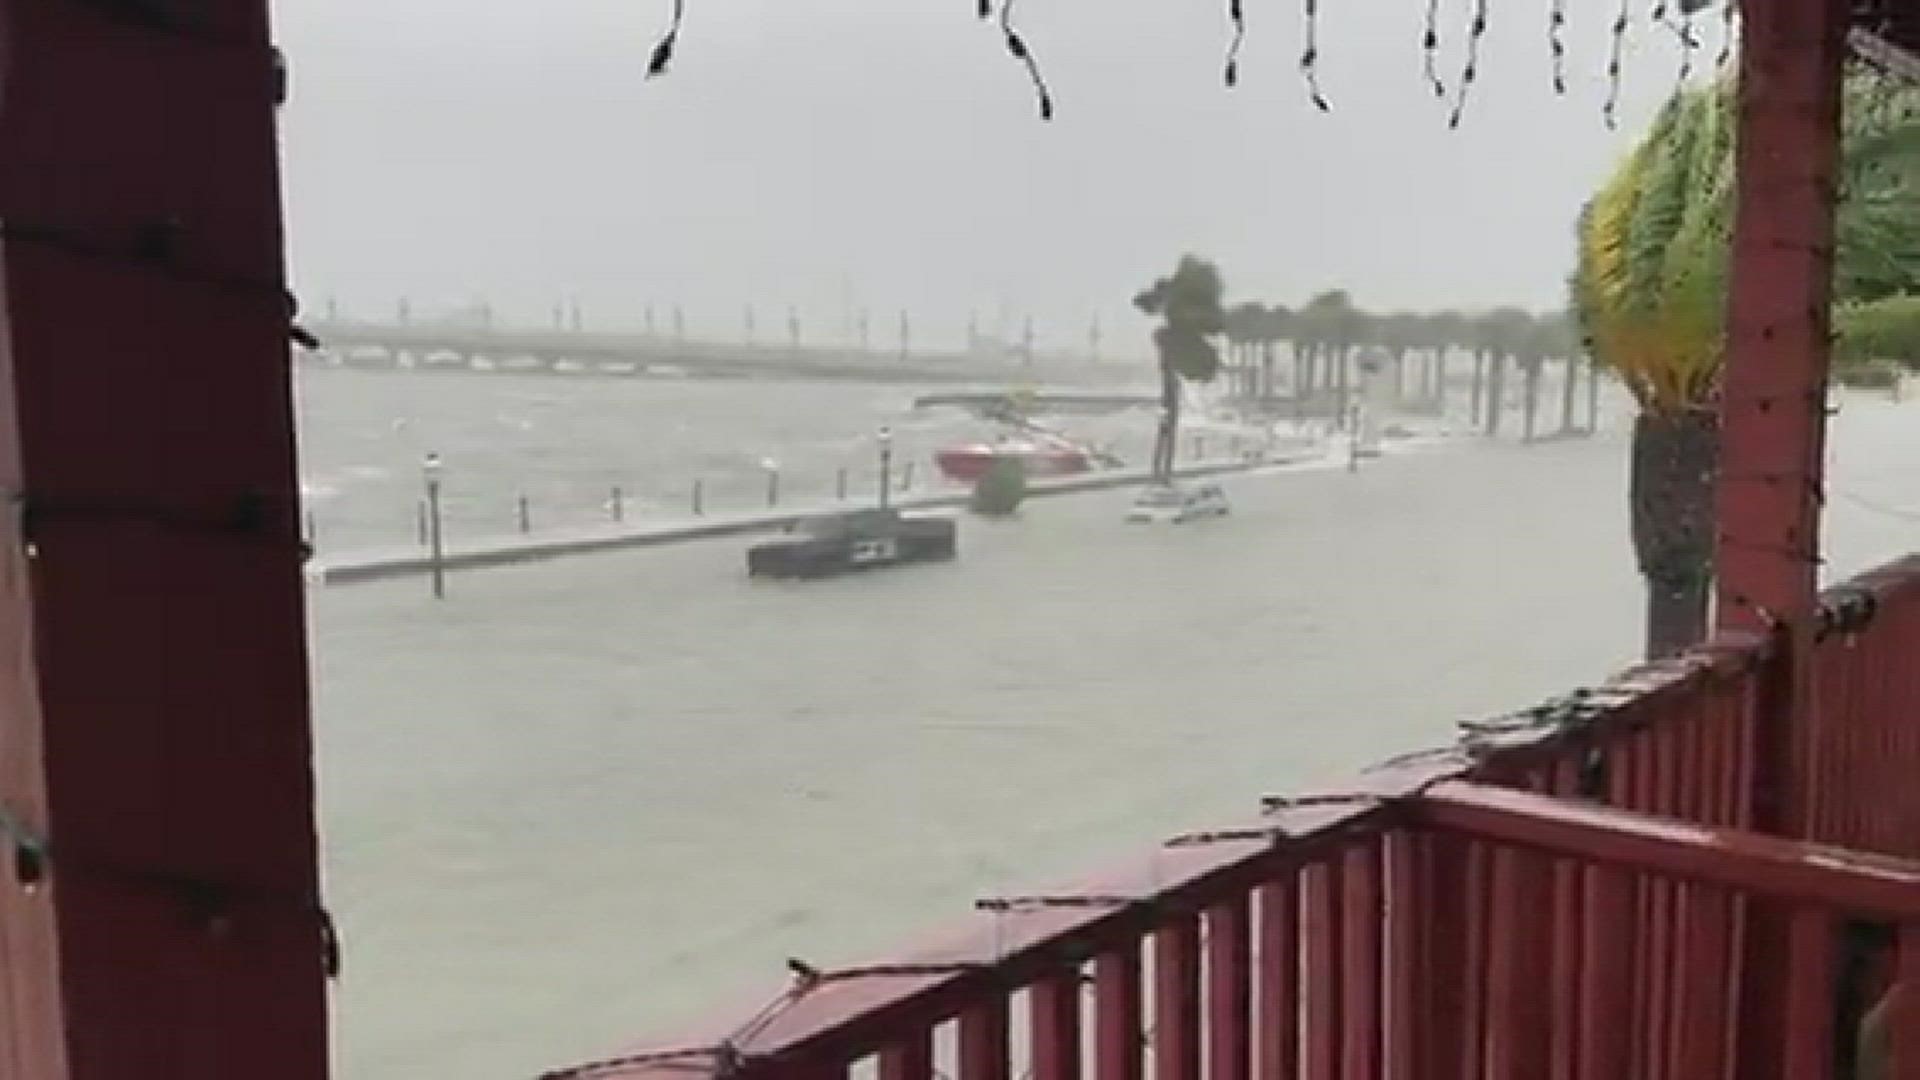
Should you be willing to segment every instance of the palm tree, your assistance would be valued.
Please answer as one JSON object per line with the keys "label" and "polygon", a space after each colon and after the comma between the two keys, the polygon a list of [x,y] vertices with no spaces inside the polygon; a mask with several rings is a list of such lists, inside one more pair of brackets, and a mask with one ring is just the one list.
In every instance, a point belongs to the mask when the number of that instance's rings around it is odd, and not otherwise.
{"label": "palm tree", "polygon": [[1307,374],[1310,383],[1314,381],[1314,366],[1320,367],[1320,382],[1334,392],[1334,417],[1336,425],[1344,428],[1351,385],[1348,362],[1352,348],[1360,342],[1366,328],[1364,315],[1353,305],[1350,295],[1344,290],[1335,289],[1315,295],[1299,312],[1298,318],[1312,350]]}
{"label": "palm tree", "polygon": [[1268,307],[1260,327],[1260,339],[1262,347],[1260,384],[1258,390],[1258,398],[1264,402],[1272,400],[1275,387],[1276,346],[1280,343],[1290,341],[1294,332],[1294,315],[1285,305],[1275,304]]}
{"label": "palm tree", "polygon": [[1162,419],[1157,433],[1153,464],[1153,474],[1164,481],[1172,476],[1183,381],[1210,382],[1222,366],[1219,353],[1210,338],[1225,331],[1227,319],[1223,306],[1224,282],[1217,268],[1209,262],[1188,254],[1183,256],[1172,276],[1161,278],[1134,298],[1134,306],[1143,313],[1163,320],[1153,333],[1161,377]]}
{"label": "palm tree", "polygon": [[1484,359],[1485,379],[1480,392],[1484,433],[1490,437],[1499,435],[1504,413],[1506,360],[1522,353],[1532,332],[1532,315],[1518,307],[1500,307],[1473,319],[1476,354]]}
{"label": "palm tree", "polygon": [[1418,314],[1403,311],[1393,313],[1375,320],[1372,326],[1373,343],[1384,349],[1391,358],[1394,370],[1395,403],[1404,402],[1406,395],[1406,360],[1408,352],[1419,346],[1424,339],[1426,327],[1424,317]]}
{"label": "palm tree", "polygon": [[1225,331],[1232,353],[1232,367],[1239,375],[1241,382],[1241,393],[1250,398],[1254,395],[1254,371],[1253,354],[1261,340],[1267,311],[1259,302],[1247,302],[1236,305],[1226,312]]}
{"label": "palm tree", "polygon": [[[1725,336],[1724,318],[1733,185],[1733,85],[1726,81],[1679,94],[1663,109],[1653,129],[1580,215],[1577,269],[1571,287],[1574,310],[1594,360],[1613,369],[1637,401],[1631,473],[1631,528],[1639,568],[1648,585],[1647,653],[1657,657],[1691,645],[1705,634],[1713,573],[1713,500],[1718,459],[1718,391]],[[1849,79],[1836,230],[1835,298],[1844,305],[1920,291],[1920,122],[1914,116],[1920,92],[1886,88],[1872,78]]]}
{"label": "palm tree", "polygon": [[1432,399],[1432,407],[1437,414],[1445,415],[1448,392],[1448,375],[1447,364],[1449,353],[1455,348],[1470,344],[1467,317],[1455,310],[1445,310],[1429,315],[1426,320],[1425,338],[1432,355],[1433,368],[1429,384],[1429,393]]}
{"label": "palm tree", "polygon": [[[1561,314],[1549,312],[1529,317],[1529,331],[1520,339],[1517,357],[1525,381],[1524,424],[1524,441],[1533,441],[1537,435],[1540,385],[1546,361],[1572,355],[1571,336]],[[1572,362],[1569,361],[1564,406],[1567,416],[1571,415]]]}

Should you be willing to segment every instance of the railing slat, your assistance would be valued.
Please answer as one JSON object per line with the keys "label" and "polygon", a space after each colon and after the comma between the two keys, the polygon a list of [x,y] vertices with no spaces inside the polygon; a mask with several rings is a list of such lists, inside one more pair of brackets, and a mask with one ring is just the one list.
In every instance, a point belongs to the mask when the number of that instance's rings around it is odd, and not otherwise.
{"label": "railing slat", "polygon": [[1551,948],[1548,862],[1538,855],[1502,847],[1492,854],[1491,897],[1492,906],[1487,933],[1490,945],[1488,985],[1487,1050],[1486,1075],[1494,1080],[1535,1080],[1548,1075],[1550,1006],[1545,963]]}
{"label": "railing slat", "polygon": [[1584,868],[1587,918],[1583,927],[1585,961],[1580,970],[1579,1080],[1615,1080],[1630,1075],[1629,1063],[1632,1057],[1631,1031],[1622,1029],[1621,1018],[1630,1015],[1635,966],[1633,958],[1642,948],[1635,905],[1636,887],[1631,873],[1613,867],[1591,866]]}
{"label": "railing slat", "polygon": [[1081,1012],[1083,995],[1080,971],[1076,965],[1030,987],[1028,998],[1030,1021],[1033,1080],[1082,1080]]}
{"label": "railing slat", "polygon": [[1010,1080],[1010,1004],[1004,993],[997,993],[989,999],[962,1013],[959,1021],[958,1044],[958,1080]]}
{"label": "railing slat", "polygon": [[1284,879],[1261,886],[1258,892],[1259,944],[1257,957],[1258,1073],[1262,1080],[1297,1080],[1300,1058],[1300,934],[1297,877],[1291,874]]}
{"label": "railing slat", "polygon": [[929,1029],[923,1029],[917,1033],[883,1050],[879,1056],[878,1073],[880,1080],[932,1080],[934,1073],[933,1032]]}
{"label": "railing slat", "polygon": [[1343,1080],[1378,1080],[1381,1073],[1382,995],[1382,916],[1381,847],[1378,839],[1362,839],[1346,853],[1342,873],[1342,937],[1340,966]]}
{"label": "railing slat", "polygon": [[1726,1076],[1731,1063],[1729,1043],[1733,1009],[1729,996],[1731,989],[1734,905],[1726,891],[1699,885],[1687,885],[1683,892],[1684,921],[1680,941],[1688,958],[1684,981],[1678,985],[1676,1023],[1678,1039],[1675,1055],[1676,1075],[1687,1080],[1715,1080]]}
{"label": "railing slat", "polygon": [[[1581,868],[1575,860],[1559,859],[1552,864],[1553,930],[1549,986],[1552,1000],[1550,1041],[1551,1080],[1576,1080],[1579,1066],[1579,1019],[1582,942],[1580,931],[1584,890]],[[1552,793],[1561,798],[1580,798],[1582,767],[1587,754],[1579,749],[1563,758],[1555,772]]]}
{"label": "railing slat", "polygon": [[1341,1018],[1342,997],[1340,960],[1343,906],[1342,869],[1338,860],[1314,864],[1304,871],[1304,944],[1306,975],[1305,1000],[1305,1052],[1308,1080],[1341,1080],[1343,1074],[1342,1053],[1344,1045]]}
{"label": "railing slat", "polygon": [[1124,950],[1102,954],[1095,961],[1095,1060],[1097,1080],[1140,1080],[1143,1072],[1142,988],[1140,959],[1137,945]]}
{"label": "railing slat", "polygon": [[1251,911],[1249,898],[1243,896],[1212,908],[1207,915],[1207,1059],[1209,1080],[1246,1080],[1251,1074],[1251,1023],[1252,989]]}
{"label": "railing slat", "polygon": [[1155,1080],[1200,1080],[1200,926],[1198,916],[1179,913],[1160,927],[1153,937],[1155,994],[1152,1045]]}
{"label": "railing slat", "polygon": [[1385,1075],[1391,1080],[1421,1080],[1423,1073],[1420,1059],[1419,1011],[1422,1006],[1422,991],[1430,978],[1425,943],[1429,934],[1436,932],[1431,921],[1432,909],[1426,897],[1421,863],[1425,850],[1421,836],[1396,831],[1385,838],[1387,900],[1385,907],[1386,930],[1384,967],[1387,981],[1386,1016]]}
{"label": "railing slat", "polygon": [[1776,1058],[1782,1065],[1780,1075],[1795,1080],[1832,1080],[1835,1033],[1833,1029],[1836,981],[1836,922],[1829,912],[1816,909],[1797,909],[1789,917],[1787,943],[1788,969],[1772,976],[1785,982],[1785,1015],[1780,1037],[1783,1045]]}

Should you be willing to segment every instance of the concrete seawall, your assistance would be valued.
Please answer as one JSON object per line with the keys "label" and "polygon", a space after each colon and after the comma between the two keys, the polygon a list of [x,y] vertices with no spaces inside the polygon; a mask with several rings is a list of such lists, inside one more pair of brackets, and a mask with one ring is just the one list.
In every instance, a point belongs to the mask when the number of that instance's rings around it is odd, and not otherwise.
{"label": "concrete seawall", "polygon": [[[531,563],[564,557],[782,530],[800,519],[851,508],[849,504],[836,503],[783,510],[725,514],[646,525],[566,532],[540,537],[511,537],[492,542],[450,545],[441,562],[448,572]],[[432,572],[432,558],[417,547],[316,559],[306,568],[309,582],[324,585],[342,585],[422,575]],[[1145,471],[1133,470],[1030,482],[1030,499],[1143,485],[1151,478]],[[1192,465],[1175,471],[1185,479],[1295,466],[1324,459],[1325,451],[1319,449],[1280,455],[1253,462],[1229,461]],[[895,502],[901,509],[932,510],[965,507],[970,493],[959,491],[953,493],[906,495]]]}

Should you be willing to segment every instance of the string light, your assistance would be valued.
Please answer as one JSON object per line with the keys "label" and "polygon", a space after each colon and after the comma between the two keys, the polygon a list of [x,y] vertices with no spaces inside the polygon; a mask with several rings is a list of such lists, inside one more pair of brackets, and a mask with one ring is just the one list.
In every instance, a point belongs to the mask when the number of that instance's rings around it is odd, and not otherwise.
{"label": "string light", "polygon": [[1319,55],[1317,43],[1318,0],[1304,0],[1304,42],[1299,64],[1302,75],[1308,89],[1311,102],[1320,112],[1330,112],[1330,104],[1322,92],[1318,75],[1318,65]]}
{"label": "string light", "polygon": [[671,19],[669,27],[656,44],[650,58],[647,73],[647,78],[654,78],[665,74],[674,56],[677,43],[684,21],[686,0],[673,0]]}
{"label": "string light", "polygon": [[1488,27],[1488,0],[1474,0],[1473,15],[1469,30],[1466,57],[1454,106],[1449,117],[1448,125],[1450,129],[1457,129],[1463,117],[1473,85],[1477,77],[1481,42]]}
{"label": "string light", "polygon": [[296,912],[315,921],[322,970],[329,979],[339,976],[341,953],[338,931],[330,912],[315,897],[248,886],[233,885],[165,871],[130,867],[82,858],[63,848],[57,859],[50,840],[5,808],[0,806],[0,832],[11,850],[11,871],[15,884],[29,895],[37,892],[57,868],[67,876],[89,877],[140,890],[169,894],[200,921],[210,935],[220,936],[233,918],[234,906],[252,905]]}
{"label": "string light", "polygon": [[1622,0],[1611,30],[1611,43],[1609,60],[1607,66],[1608,89],[1603,109],[1604,122],[1609,129],[1617,127],[1618,107],[1620,102],[1625,38],[1630,24],[1631,0]]}
{"label": "string light", "polygon": [[1445,98],[1446,88],[1438,73],[1439,31],[1439,0],[1428,0],[1425,19],[1425,27],[1422,39],[1423,59],[1423,75],[1436,98]]}
{"label": "string light", "polygon": [[87,230],[69,227],[7,221],[0,223],[0,240],[40,246],[75,257],[111,263],[124,268],[136,268],[180,282],[227,293],[268,299],[283,306],[291,340],[307,349],[318,349],[322,342],[298,324],[299,304],[297,297],[278,280],[217,274],[179,265],[177,255],[184,230],[177,220],[163,219],[128,227]]}
{"label": "string light", "polygon": [[1038,99],[1039,116],[1044,121],[1052,121],[1054,113],[1054,103],[1050,89],[1030,48],[1013,24],[1014,0],[1004,0],[1000,9],[1000,26],[1008,52],[1025,67]]}
{"label": "string light", "polygon": [[1246,34],[1246,29],[1243,0],[1229,0],[1229,19],[1233,29],[1233,35],[1224,72],[1224,83],[1229,88],[1234,88],[1238,81],[1238,60]]}
{"label": "string light", "polygon": [[1564,39],[1564,32],[1566,21],[1566,0],[1552,0],[1548,20],[1548,36],[1551,59],[1552,85],[1556,95],[1564,95],[1566,91],[1566,74],[1565,67],[1566,51]]}

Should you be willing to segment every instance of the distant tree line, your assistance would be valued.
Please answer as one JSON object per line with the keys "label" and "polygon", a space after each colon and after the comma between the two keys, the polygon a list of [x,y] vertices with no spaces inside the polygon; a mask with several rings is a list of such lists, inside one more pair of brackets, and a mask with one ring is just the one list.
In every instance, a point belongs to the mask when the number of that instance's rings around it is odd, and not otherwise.
{"label": "distant tree line", "polygon": [[[1226,309],[1224,331],[1236,392],[1256,400],[1274,400],[1281,394],[1282,345],[1292,369],[1285,379],[1286,395],[1304,412],[1322,412],[1340,422],[1357,385],[1356,362],[1368,350],[1385,355],[1401,402],[1441,410],[1447,387],[1457,381],[1453,361],[1464,363],[1472,418],[1490,434],[1500,433],[1508,385],[1512,373],[1523,381],[1524,432],[1527,437],[1538,435],[1542,375],[1548,361],[1565,361],[1570,375],[1583,353],[1569,313],[1558,311],[1536,313],[1508,305],[1484,311],[1372,312],[1358,307],[1345,289],[1321,292],[1299,307],[1246,301]],[[1561,427],[1576,430],[1577,393],[1574,378],[1562,379]]]}

